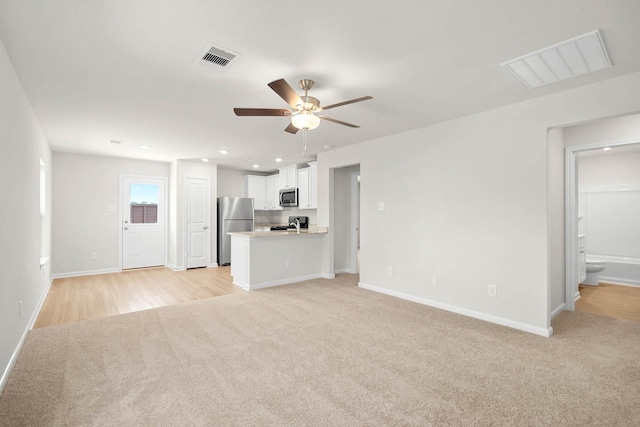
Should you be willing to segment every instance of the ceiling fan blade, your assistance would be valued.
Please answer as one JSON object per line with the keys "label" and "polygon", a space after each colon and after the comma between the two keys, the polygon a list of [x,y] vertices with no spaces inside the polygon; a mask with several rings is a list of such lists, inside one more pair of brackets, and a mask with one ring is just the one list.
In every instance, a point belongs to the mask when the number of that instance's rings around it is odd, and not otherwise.
{"label": "ceiling fan blade", "polygon": [[318,114],[318,117],[324,120],[325,120],[339,124],[353,128],[360,128],[360,126],[352,124],[342,121],[334,119],[324,116],[319,116]]}
{"label": "ceiling fan blade", "polygon": [[303,104],[302,100],[292,87],[283,79],[279,79],[268,84],[269,87],[273,90],[284,100],[292,107],[297,109],[299,105]]}
{"label": "ceiling fan blade", "polygon": [[321,108],[321,110],[325,110],[350,104],[354,103],[368,100],[373,99],[371,96],[365,96],[363,97],[354,99],[334,104],[327,106]]}
{"label": "ceiling fan blade", "polygon": [[237,116],[291,116],[291,111],[287,109],[275,109],[253,108],[234,108],[234,111]]}
{"label": "ceiling fan blade", "polygon": [[296,134],[297,133],[299,129],[296,127],[291,123],[290,123],[284,131],[292,134]]}

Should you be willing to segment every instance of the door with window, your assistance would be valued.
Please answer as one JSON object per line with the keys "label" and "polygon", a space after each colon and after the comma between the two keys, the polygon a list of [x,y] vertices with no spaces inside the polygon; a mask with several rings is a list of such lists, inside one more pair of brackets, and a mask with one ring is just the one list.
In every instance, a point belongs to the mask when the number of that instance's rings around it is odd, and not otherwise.
{"label": "door with window", "polygon": [[122,268],[127,269],[160,266],[165,265],[165,220],[165,178],[130,176],[122,176]]}

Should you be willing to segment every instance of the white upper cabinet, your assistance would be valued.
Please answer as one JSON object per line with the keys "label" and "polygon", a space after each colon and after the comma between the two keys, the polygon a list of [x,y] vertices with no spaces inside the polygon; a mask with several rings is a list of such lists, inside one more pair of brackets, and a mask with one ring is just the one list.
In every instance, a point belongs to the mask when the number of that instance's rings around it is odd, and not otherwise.
{"label": "white upper cabinet", "polygon": [[282,210],[283,208],[279,206],[279,174],[266,177],[266,193],[265,197],[267,210]]}
{"label": "white upper cabinet", "polygon": [[266,177],[262,176],[250,175],[244,175],[244,189],[245,197],[252,198],[254,199],[254,210],[267,210],[266,197]]}
{"label": "white upper cabinet", "polygon": [[293,164],[285,167],[279,168],[279,189],[290,188],[295,188],[299,186],[297,180],[298,176],[297,171],[297,165]]}
{"label": "white upper cabinet", "polygon": [[279,205],[279,174],[275,175],[267,176],[245,175],[244,180],[245,197],[252,198],[254,199],[254,210],[283,210]]}
{"label": "white upper cabinet", "polygon": [[317,209],[317,162],[309,162],[310,167],[301,169],[298,170],[298,184],[299,192],[298,196],[299,206],[300,209]]}

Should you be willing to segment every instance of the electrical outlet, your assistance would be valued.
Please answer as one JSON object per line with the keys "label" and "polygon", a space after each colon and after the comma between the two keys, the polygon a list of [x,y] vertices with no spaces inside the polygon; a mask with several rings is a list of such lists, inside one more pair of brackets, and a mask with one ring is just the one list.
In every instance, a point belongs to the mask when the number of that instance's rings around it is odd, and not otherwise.
{"label": "electrical outlet", "polygon": [[432,283],[433,285],[437,285],[438,283],[438,276],[437,274],[433,274],[432,277]]}
{"label": "electrical outlet", "polygon": [[20,300],[19,303],[19,317],[21,317],[22,313],[22,300]]}
{"label": "electrical outlet", "polygon": [[387,269],[387,274],[388,276],[392,276],[393,272],[393,270],[391,266],[388,266]]}
{"label": "electrical outlet", "polygon": [[491,297],[497,297],[497,286],[492,284],[489,284],[488,287],[488,295]]}
{"label": "electrical outlet", "polygon": [[291,258],[287,258],[286,262],[286,266],[289,267],[291,267],[292,263]]}
{"label": "electrical outlet", "polygon": [[96,260],[97,258],[97,253],[95,252],[91,252],[90,255],[91,260]]}

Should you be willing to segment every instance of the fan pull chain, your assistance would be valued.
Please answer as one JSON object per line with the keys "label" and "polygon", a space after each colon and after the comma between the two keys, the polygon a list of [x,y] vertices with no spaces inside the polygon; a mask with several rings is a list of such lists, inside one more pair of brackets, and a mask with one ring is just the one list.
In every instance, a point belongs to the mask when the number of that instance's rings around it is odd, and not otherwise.
{"label": "fan pull chain", "polygon": [[307,148],[307,129],[303,129],[303,147],[302,158],[304,158],[306,154]]}

